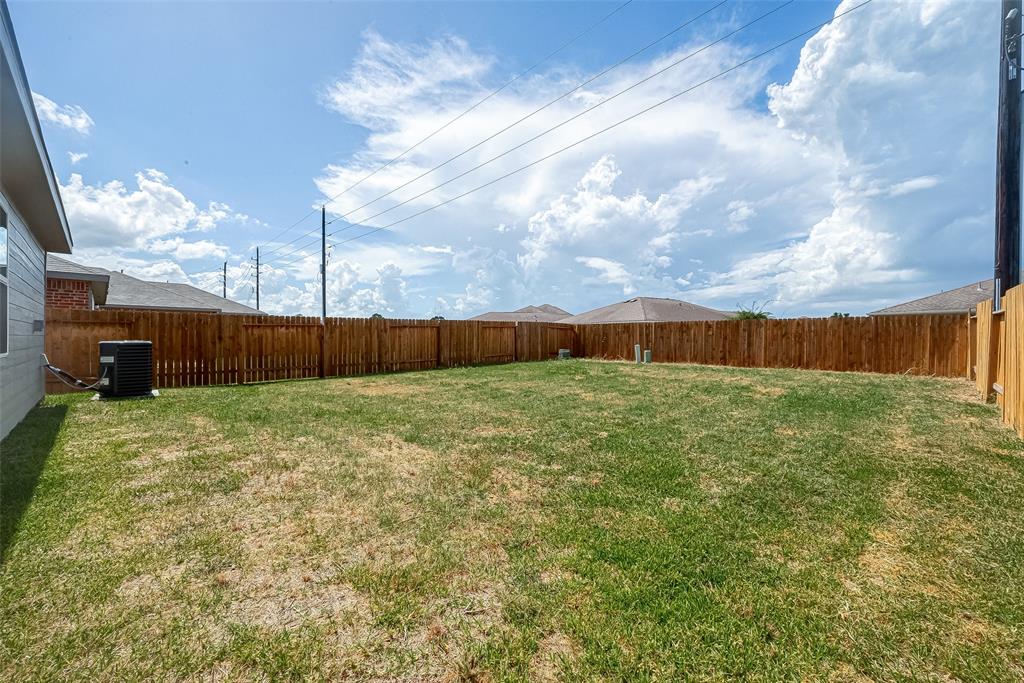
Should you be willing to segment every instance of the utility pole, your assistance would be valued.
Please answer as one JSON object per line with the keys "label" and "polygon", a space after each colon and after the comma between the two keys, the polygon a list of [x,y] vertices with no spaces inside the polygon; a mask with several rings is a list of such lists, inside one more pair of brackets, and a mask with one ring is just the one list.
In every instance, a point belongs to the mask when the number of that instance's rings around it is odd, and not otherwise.
{"label": "utility pole", "polygon": [[227,262],[224,262],[223,267],[222,283],[223,289],[223,298],[227,298],[226,292],[227,272]]}
{"label": "utility pole", "polygon": [[256,247],[255,282],[255,287],[256,309],[260,310],[260,269],[259,246]]}
{"label": "utility pole", "polygon": [[321,237],[321,268],[322,300],[322,320],[326,325],[327,309],[327,294],[326,271],[326,211],[325,206],[322,206]]}
{"label": "utility pole", "polygon": [[1002,297],[1008,289],[1020,284],[1021,217],[1021,104],[1020,41],[1022,29],[1022,0],[1002,0],[1001,9],[998,122],[997,129],[997,162],[994,279],[994,310],[1000,310]]}
{"label": "utility pole", "polygon": [[327,371],[327,303],[326,260],[326,208],[323,204],[321,214],[321,275],[322,297],[322,314],[320,332],[320,341],[321,345],[319,363],[319,374],[321,378],[326,377]]}

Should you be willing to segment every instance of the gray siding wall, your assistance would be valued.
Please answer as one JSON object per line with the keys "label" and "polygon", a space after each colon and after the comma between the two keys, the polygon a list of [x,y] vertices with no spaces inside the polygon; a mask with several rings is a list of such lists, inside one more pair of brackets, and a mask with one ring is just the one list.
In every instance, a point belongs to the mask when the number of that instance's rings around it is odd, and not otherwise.
{"label": "gray siding wall", "polygon": [[42,331],[33,332],[33,321],[44,321],[45,289],[45,254],[19,214],[0,190],[0,201],[8,215],[9,350],[7,355],[0,358],[0,438],[4,437],[44,395],[44,382],[41,355],[44,351],[44,336]]}

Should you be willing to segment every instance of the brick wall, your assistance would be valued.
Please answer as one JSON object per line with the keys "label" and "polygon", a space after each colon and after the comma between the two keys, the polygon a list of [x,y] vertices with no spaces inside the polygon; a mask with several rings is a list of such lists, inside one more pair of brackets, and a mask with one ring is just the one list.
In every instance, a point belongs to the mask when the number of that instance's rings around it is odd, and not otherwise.
{"label": "brick wall", "polygon": [[46,307],[72,309],[91,309],[89,283],[85,281],[47,278],[46,285]]}

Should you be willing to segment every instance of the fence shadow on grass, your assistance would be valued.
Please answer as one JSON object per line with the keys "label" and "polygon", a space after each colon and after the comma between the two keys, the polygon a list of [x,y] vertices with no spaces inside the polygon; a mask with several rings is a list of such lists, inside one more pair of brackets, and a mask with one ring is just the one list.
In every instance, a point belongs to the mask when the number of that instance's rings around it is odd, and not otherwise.
{"label": "fence shadow on grass", "polygon": [[0,444],[0,567],[6,560],[8,551],[23,516],[33,498],[40,475],[51,452],[68,409],[65,405],[35,407],[11,432]]}

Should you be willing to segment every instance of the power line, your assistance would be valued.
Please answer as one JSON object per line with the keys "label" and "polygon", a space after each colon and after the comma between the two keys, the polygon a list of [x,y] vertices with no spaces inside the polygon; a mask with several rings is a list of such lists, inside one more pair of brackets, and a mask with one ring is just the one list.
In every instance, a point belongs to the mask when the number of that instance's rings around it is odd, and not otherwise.
{"label": "power line", "polygon": [[[692,18],[678,25],[668,32],[582,82],[552,100],[448,159],[381,195],[329,221],[329,225],[404,188],[470,152],[569,96],[575,92],[612,71],[647,50],[670,37],[725,4],[728,0],[722,1]],[[293,243],[307,236],[313,235],[316,231],[309,231],[287,244]],[[281,256],[285,257],[302,249],[298,248]],[[341,195],[337,195],[328,201],[332,201]],[[585,114],[587,110],[577,116]],[[651,78],[659,74],[655,73]],[[737,30],[742,30],[745,26]]]}
{"label": "power line", "polygon": [[[482,162],[418,194],[381,211],[367,217],[358,223],[352,223],[329,234],[331,236],[361,223],[371,220],[422,197],[463,177],[521,148],[583,116],[597,108],[638,87],[697,55],[724,41],[760,21],[792,4],[795,0],[787,0],[781,4],[739,27],[702,46],[638,81],[574,115],[501,153]],[[328,225],[339,220],[403,187],[403,185],[390,192],[330,221]],[[277,257],[286,258],[291,255],[309,248],[315,242],[309,242]],[[679,28],[695,21],[725,3],[724,1],[683,24]],[[674,32],[673,31],[618,63],[623,63]],[[618,65],[614,65],[601,73],[606,73]],[[472,147],[448,161],[458,157],[472,149]],[[305,257],[301,257],[287,263],[293,263]],[[438,168],[449,162],[445,161],[434,169]],[[473,147],[479,147],[485,140]],[[502,132],[498,131],[490,139]],[[517,124],[512,124],[505,130]],[[565,94],[571,94],[572,90]],[[548,104],[556,102],[557,99]]]}
{"label": "power line", "polygon": [[[539,66],[566,49],[632,3],[634,0],[627,0],[621,4],[550,53],[494,90],[462,112],[396,156],[328,199],[327,204],[348,192],[391,165],[459,120],[522,78],[535,70]],[[275,240],[317,212],[314,208],[298,221],[276,235]]]}
{"label": "power line", "polygon": [[633,0],[626,1],[578,34],[569,41],[505,83],[478,101],[470,107],[393,158],[356,182],[330,198],[328,202],[338,198],[382,170],[402,158],[407,154],[486,102],[554,56],[573,44],[585,35],[633,2]]}
{"label": "power line", "polygon": [[859,4],[838,14],[833,17],[734,65],[727,69],[684,90],[674,94],[632,115],[523,166],[449,199],[383,226],[376,227],[362,234],[333,243],[337,246],[359,239],[394,226],[451,203],[558,155],[669,102],[693,91],[781,48],[837,20],[869,4],[873,0],[865,0]]}
{"label": "power line", "polygon": [[[283,235],[315,214],[316,212],[315,208],[314,208],[293,224],[281,231],[273,238],[264,243],[264,246],[273,242]],[[288,242],[281,246],[286,246],[292,242]]]}
{"label": "power line", "polygon": [[660,75],[668,70],[724,41],[739,32],[792,4],[796,0],[787,0],[780,5],[759,16],[753,20],[675,61],[642,79],[557,124],[497,155],[470,168],[435,186],[402,201],[384,210],[367,217],[360,222],[371,220],[422,197],[463,177],[519,149],[560,128]]}
{"label": "power line", "polygon": [[345,217],[380,200],[436,171],[534,116],[544,110],[569,96],[661,42],[665,40],[730,1],[722,0],[717,4],[672,29],[672,30],[589,78],[579,83],[571,89],[508,125],[428,170],[364,204],[349,211],[332,220],[328,224]]}
{"label": "power line", "polygon": [[[375,227],[366,232],[347,239],[331,243],[338,246],[390,228],[458,200],[534,166],[575,147],[695,90],[775,51],[869,4],[872,0],[865,1],[797,34],[718,73],[713,76],[653,104],[619,121],[516,169],[446,200],[383,226]],[[287,265],[309,257],[305,254],[301,258],[278,265]]]}

